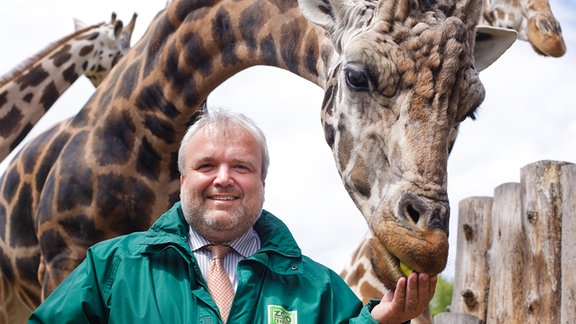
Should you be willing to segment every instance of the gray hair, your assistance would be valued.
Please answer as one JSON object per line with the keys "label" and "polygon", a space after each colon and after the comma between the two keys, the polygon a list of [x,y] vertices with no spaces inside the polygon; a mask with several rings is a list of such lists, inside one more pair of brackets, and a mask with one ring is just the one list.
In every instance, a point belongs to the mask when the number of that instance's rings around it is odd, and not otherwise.
{"label": "gray hair", "polygon": [[216,130],[230,131],[236,128],[240,128],[249,132],[261,148],[262,156],[262,166],[261,173],[262,179],[266,178],[270,161],[268,149],[265,136],[262,130],[256,124],[253,120],[242,114],[233,112],[220,108],[205,108],[197,121],[188,128],[182,140],[178,154],[178,169],[180,174],[184,174],[184,152],[191,138],[202,129],[209,127]]}

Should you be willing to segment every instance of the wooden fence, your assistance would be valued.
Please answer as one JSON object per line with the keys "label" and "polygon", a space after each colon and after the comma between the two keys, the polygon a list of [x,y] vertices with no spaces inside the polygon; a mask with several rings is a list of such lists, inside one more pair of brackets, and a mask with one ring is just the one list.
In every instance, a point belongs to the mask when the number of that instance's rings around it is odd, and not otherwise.
{"label": "wooden fence", "polygon": [[520,183],[505,183],[495,188],[493,197],[473,197],[462,200],[459,204],[459,214],[454,287],[452,301],[449,312],[436,315],[435,324],[452,323],[576,323],[576,165],[566,162],[540,161],[521,168]]}

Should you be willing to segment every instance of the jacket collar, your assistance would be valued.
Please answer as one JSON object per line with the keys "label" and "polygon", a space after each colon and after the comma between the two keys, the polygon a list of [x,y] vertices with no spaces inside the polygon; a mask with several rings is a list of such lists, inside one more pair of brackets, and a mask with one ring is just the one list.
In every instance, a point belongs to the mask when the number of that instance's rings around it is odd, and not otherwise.
{"label": "jacket collar", "polygon": [[261,215],[253,227],[261,239],[261,248],[257,253],[246,259],[246,262],[253,260],[263,264],[272,271],[281,274],[286,274],[290,275],[302,273],[302,256],[301,251],[289,230],[282,221],[264,209]]}
{"label": "jacket collar", "polygon": [[301,257],[301,251],[292,235],[286,225],[279,219],[268,211],[263,210],[259,218],[253,227],[261,240],[261,250],[267,251],[269,250],[287,257]]}
{"label": "jacket collar", "polygon": [[[286,225],[282,221],[272,214],[264,209],[253,228],[259,236],[261,241],[261,246],[260,250],[248,258],[248,260],[255,260],[267,266],[273,271],[280,273],[292,273],[301,271],[302,254],[300,249]],[[173,207],[164,213],[151,227],[146,234],[146,238],[141,242],[151,248],[158,247],[159,245],[176,244],[187,251],[192,255],[188,242],[188,224],[185,219],[182,210],[180,202],[176,202]]]}

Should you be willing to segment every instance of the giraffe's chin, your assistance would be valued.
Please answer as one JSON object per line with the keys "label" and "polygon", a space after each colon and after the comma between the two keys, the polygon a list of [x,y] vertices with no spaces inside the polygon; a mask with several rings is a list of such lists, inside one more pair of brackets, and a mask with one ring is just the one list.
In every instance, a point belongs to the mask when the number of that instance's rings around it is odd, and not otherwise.
{"label": "giraffe's chin", "polygon": [[[394,290],[397,282],[400,278],[409,276],[412,272],[421,273],[426,273],[435,275],[441,272],[444,268],[446,264],[448,247],[447,244],[447,237],[444,235],[437,235],[440,237],[435,245],[438,249],[437,253],[432,253],[429,249],[426,254],[428,256],[432,255],[435,257],[422,259],[414,258],[411,259],[409,254],[403,253],[400,249],[397,254],[392,250],[387,248],[376,236],[372,236],[369,240],[371,252],[371,261],[374,271],[377,276],[387,289]],[[435,234],[440,234],[438,230]]]}

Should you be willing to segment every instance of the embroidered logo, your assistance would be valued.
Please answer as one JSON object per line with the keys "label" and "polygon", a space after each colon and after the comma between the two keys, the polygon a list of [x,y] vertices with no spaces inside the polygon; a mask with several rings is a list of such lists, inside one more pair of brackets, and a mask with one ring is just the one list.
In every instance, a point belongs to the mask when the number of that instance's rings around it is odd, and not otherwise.
{"label": "embroidered logo", "polygon": [[268,324],[297,324],[297,310],[289,311],[280,306],[276,305],[268,305]]}

